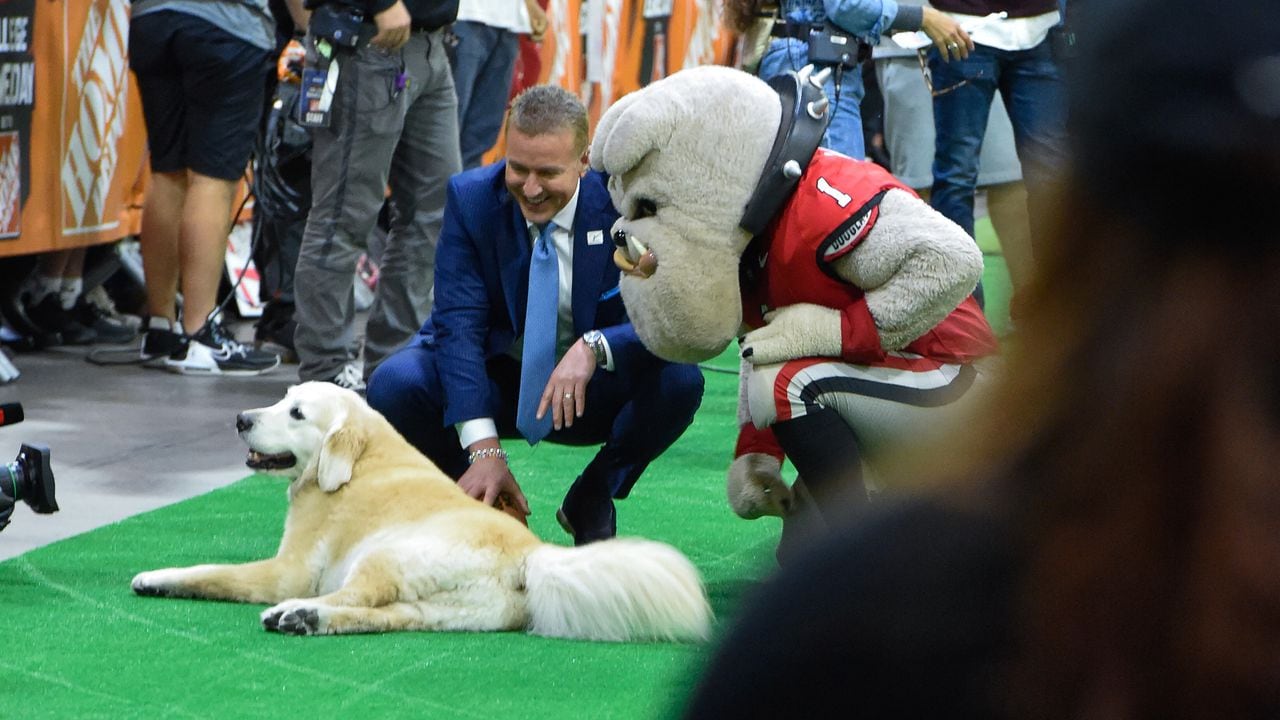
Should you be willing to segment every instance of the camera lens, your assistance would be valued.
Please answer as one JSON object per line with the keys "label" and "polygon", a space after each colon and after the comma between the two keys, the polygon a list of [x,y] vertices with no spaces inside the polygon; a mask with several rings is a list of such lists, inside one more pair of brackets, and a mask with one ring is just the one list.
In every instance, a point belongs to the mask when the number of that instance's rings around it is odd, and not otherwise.
{"label": "camera lens", "polygon": [[50,462],[50,452],[47,446],[35,444],[23,444],[15,460],[5,465],[0,472],[0,491],[7,499],[6,504],[10,506],[19,499],[25,502],[37,513],[46,514],[55,512],[59,509],[56,502],[54,480]]}

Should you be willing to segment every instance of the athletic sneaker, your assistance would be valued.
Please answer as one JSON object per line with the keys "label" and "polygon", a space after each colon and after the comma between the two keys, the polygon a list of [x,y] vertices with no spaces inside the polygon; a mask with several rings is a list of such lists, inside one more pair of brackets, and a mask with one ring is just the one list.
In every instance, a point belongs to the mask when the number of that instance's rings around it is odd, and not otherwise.
{"label": "athletic sneaker", "polygon": [[365,394],[366,385],[363,379],[361,371],[357,365],[353,363],[346,363],[334,377],[329,380],[330,382],[344,388],[349,389],[361,394]]}
{"label": "athletic sneaker", "polygon": [[140,348],[140,358],[145,366],[155,368],[162,368],[170,356],[184,349],[186,342],[184,335],[177,329],[172,321],[161,317],[149,317],[144,319],[141,328],[143,335]]}
{"label": "athletic sneaker", "polygon": [[40,302],[25,308],[27,317],[46,335],[57,335],[65,345],[85,345],[97,341],[97,332],[80,322],[71,311],[64,309],[57,293],[50,293]]}
{"label": "athletic sneaker", "polygon": [[210,320],[196,334],[187,338],[184,349],[177,350],[165,360],[165,368],[172,372],[191,375],[257,375],[270,371],[279,365],[280,359],[275,354],[255,349],[239,342],[228,335],[220,323]]}
{"label": "athletic sneaker", "polygon": [[261,316],[255,324],[254,346],[260,350],[277,353],[284,363],[298,363],[294,339],[297,324],[294,318],[295,311],[294,304],[273,299],[265,305]]}
{"label": "athletic sneaker", "polygon": [[95,331],[97,336],[96,341],[100,343],[115,344],[122,344],[131,342],[137,334],[139,321],[136,317],[127,318],[118,311],[114,303],[100,284],[78,298],[76,306],[73,310],[80,322]]}

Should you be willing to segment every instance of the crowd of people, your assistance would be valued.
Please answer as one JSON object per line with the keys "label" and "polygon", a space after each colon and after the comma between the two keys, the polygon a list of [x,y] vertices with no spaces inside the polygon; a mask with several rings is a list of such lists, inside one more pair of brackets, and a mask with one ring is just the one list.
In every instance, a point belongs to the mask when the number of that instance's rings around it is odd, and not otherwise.
{"label": "crowd of people", "polygon": [[[778,717],[816,714],[975,717],[1275,717],[1280,711],[1280,550],[1273,468],[1280,459],[1280,362],[1274,340],[1280,274],[1269,194],[1280,178],[1280,17],[1244,0],[1118,0],[1072,9],[1057,0],[727,0],[727,22],[738,31],[769,33],[757,72],[767,80],[812,63],[832,67],[825,79],[832,114],[821,144],[851,158],[865,158],[862,63],[871,61],[882,98],[884,146],[895,192],[915,194],[971,238],[980,187],[1005,248],[1019,301],[1018,340],[976,419],[928,448],[951,461],[922,470],[918,446],[891,471],[921,492],[824,508],[826,528],[789,548],[783,566],[731,618],[684,712],[690,717]],[[508,101],[518,42],[540,40],[548,19],[537,0],[335,0],[326,3],[136,0],[129,46],[150,139],[152,182],[142,220],[145,310],[136,328],[86,291],[83,250],[42,255],[3,307],[10,328],[38,345],[136,342],[143,362],[185,374],[258,374],[277,367],[278,355],[235,339],[219,318],[222,253],[240,178],[263,128],[282,42],[307,27],[306,61],[296,74],[310,140],[303,207],[294,211],[288,294],[299,380],[327,380],[356,391],[472,496],[523,519],[530,511],[501,441],[601,446],[566,491],[557,518],[578,545],[617,535],[615,503],[692,422],[704,389],[698,366],[660,359],[641,343],[623,305],[609,234],[618,218],[605,176],[589,167],[588,110],[572,92],[540,84]],[[777,424],[779,446],[812,485],[861,465],[843,418]],[[381,231],[377,289],[360,343],[354,285],[361,251]],[[1218,49],[1189,61],[1185,40],[1194,36]],[[486,166],[482,159],[505,129],[504,157]]]}
{"label": "crowd of people", "polygon": [[[273,370],[283,357],[296,363],[299,380],[322,379],[361,391],[375,368],[421,328],[429,314],[446,179],[461,169],[477,167],[498,136],[521,42],[538,43],[547,27],[546,9],[536,0],[371,3],[357,0],[312,3],[321,35],[347,22],[351,48],[315,46],[293,54],[286,94],[277,81],[277,58],[312,25],[312,11],[299,0],[256,0],[250,3],[149,0],[131,5],[130,63],[143,99],[152,173],[140,237],[146,302],[128,310],[141,318],[140,362],[184,374],[254,374]],[[1048,78],[1032,92],[1013,92],[1014,82],[1031,84],[1020,64],[960,69],[971,76],[933,94],[934,106],[973,94],[972,104],[991,108],[992,126],[985,143],[966,135],[940,144],[982,150],[982,168],[932,173],[934,123],[918,77],[894,80],[893,35],[917,33],[932,45],[918,53],[930,76],[973,64],[993,47],[973,42],[961,18],[1004,10],[1014,17],[971,27],[999,49],[1008,37],[1041,37],[1055,15],[1024,3],[990,2],[957,6],[876,0],[827,4],[818,0],[787,0],[773,10],[772,40],[758,66],[765,79],[808,64],[810,30],[845,34],[863,48],[874,46],[884,102],[884,132],[892,172],[923,195],[940,190],[934,205],[973,235],[973,189],[982,186],[1017,283],[1030,272],[1025,194],[1015,136],[1040,149],[1035,164],[1057,167],[1060,132],[1044,140],[1024,124],[1061,116],[1049,102],[1008,113],[990,101],[1004,87],[1010,106],[1050,92],[1058,79],[1044,41],[1034,45]],[[305,77],[334,79],[320,126],[305,129],[305,156],[290,180],[300,201],[286,211],[267,201],[255,213],[255,260],[274,273],[262,283],[265,310],[253,343],[242,342],[225,326],[222,242],[250,153],[255,174],[269,175],[272,147],[261,140],[287,120],[272,122],[272,101],[284,96],[295,104]],[[64,309],[45,302],[45,289],[61,282],[60,265],[81,263],[80,251],[61,251],[14,269],[4,300],[5,339],[16,347],[121,342],[139,321],[118,311],[95,285]],[[862,50],[835,62],[825,88],[834,105],[823,145],[855,158],[864,157]],[[760,0],[728,0],[726,23],[743,30],[772,8]],[[219,82],[217,95],[174,88],[210,87]],[[995,59],[1010,64],[1020,53],[999,51]],[[358,310],[368,310],[367,323],[356,328]],[[361,274],[374,294],[362,298]]]}
{"label": "crowd of people", "polygon": [[[59,251],[6,263],[3,311],[5,344],[18,349],[138,341],[137,362],[183,374],[238,375],[269,373],[286,357],[297,362],[299,380],[322,379],[361,391],[369,372],[420,329],[431,308],[433,265],[448,177],[475,164],[495,141],[512,85],[519,42],[539,42],[547,26],[543,0],[403,0],[395,2],[273,0],[189,2],[185,0],[147,0],[130,5],[129,64],[141,95],[151,170],[137,245],[141,248],[140,301],[122,313],[96,285],[73,297],[85,251]],[[255,258],[269,274],[262,283],[264,314],[252,343],[241,341],[228,326],[223,264],[226,241],[252,154],[251,189],[264,200],[254,214]],[[324,112],[308,118],[275,106],[284,97],[295,108],[308,92],[325,93]],[[372,298],[357,295],[357,271],[369,280]],[[368,311],[366,324],[356,328],[356,308]],[[51,289],[62,293],[64,308],[49,299]]]}

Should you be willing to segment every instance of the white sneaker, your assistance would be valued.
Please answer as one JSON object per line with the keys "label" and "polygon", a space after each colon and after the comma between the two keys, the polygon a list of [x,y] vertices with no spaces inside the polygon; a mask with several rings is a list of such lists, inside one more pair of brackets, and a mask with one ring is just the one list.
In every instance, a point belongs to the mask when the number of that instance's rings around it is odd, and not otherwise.
{"label": "white sneaker", "polygon": [[362,372],[358,366],[354,363],[347,363],[340,370],[329,382],[364,395],[366,388],[366,384],[363,379]]}
{"label": "white sneaker", "polygon": [[243,376],[263,374],[277,367],[281,361],[277,355],[250,347],[231,338],[217,322],[209,321],[194,335],[187,339],[185,352],[178,350],[165,360],[165,368],[172,372],[183,374],[226,375]]}

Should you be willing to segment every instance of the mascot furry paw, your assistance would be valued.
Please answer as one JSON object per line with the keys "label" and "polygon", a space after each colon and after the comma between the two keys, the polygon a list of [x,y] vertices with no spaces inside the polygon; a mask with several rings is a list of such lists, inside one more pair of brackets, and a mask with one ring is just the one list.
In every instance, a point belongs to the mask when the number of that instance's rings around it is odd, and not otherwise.
{"label": "mascot furry paw", "polygon": [[806,70],[765,81],[732,68],[706,66],[683,70],[619,100],[601,118],[589,153],[592,166],[610,175],[609,191],[622,216],[614,226],[615,260],[624,273],[619,288],[638,336],[653,353],[676,362],[698,362],[718,355],[734,338],[742,337],[739,447],[728,475],[730,504],[742,517],[787,514],[791,506],[778,470],[784,451],[804,477],[815,498],[838,495],[821,487],[860,473],[839,472],[841,464],[860,464],[863,445],[906,435],[943,412],[973,384],[972,362],[997,348],[990,329],[970,295],[982,273],[982,256],[972,239],[877,165],[818,148],[829,115],[821,77]]}
{"label": "mascot furry paw", "polygon": [[767,453],[749,453],[738,456],[731,464],[727,475],[726,492],[730,506],[735,513],[746,520],[770,515],[784,517],[791,511],[793,502],[792,490],[783,480],[781,474],[781,460]]}

